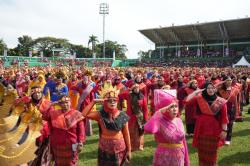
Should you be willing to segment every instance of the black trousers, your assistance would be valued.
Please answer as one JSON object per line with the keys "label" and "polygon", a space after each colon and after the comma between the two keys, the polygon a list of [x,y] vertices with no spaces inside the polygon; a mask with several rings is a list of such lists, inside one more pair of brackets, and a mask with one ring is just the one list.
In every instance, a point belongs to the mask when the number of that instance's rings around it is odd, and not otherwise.
{"label": "black trousers", "polygon": [[195,123],[191,123],[193,124],[186,124],[187,134],[194,134]]}
{"label": "black trousers", "polygon": [[233,122],[229,122],[229,124],[227,126],[228,131],[227,132],[226,141],[231,141],[232,136]]}

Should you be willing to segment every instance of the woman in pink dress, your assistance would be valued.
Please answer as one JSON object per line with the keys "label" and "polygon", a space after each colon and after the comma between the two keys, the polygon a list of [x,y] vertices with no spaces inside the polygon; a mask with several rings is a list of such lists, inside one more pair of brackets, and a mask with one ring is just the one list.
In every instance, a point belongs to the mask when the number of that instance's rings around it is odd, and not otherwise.
{"label": "woman in pink dress", "polygon": [[187,146],[185,137],[185,133],[182,121],[181,119],[177,117],[178,113],[178,101],[174,95],[172,95],[166,91],[160,90],[156,90],[155,95],[156,100],[155,101],[155,107],[157,112],[154,114],[152,118],[148,121],[144,127],[145,132],[154,134],[155,140],[158,144],[157,148],[154,155],[153,166],[190,166],[189,162]]}

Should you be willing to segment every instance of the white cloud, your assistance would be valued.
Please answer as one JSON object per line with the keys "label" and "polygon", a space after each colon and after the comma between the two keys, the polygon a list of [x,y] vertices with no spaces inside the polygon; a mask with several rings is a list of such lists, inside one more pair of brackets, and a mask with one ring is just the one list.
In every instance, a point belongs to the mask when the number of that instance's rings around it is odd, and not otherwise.
{"label": "white cloud", "polygon": [[[238,17],[245,17],[245,15],[250,15],[250,1],[246,0],[212,0],[208,1],[200,0],[177,0],[173,1],[161,0],[108,0],[110,9],[110,13],[106,18],[106,39],[118,41],[119,43],[127,45],[129,50],[128,55],[129,58],[136,58],[138,50],[146,50],[154,47],[146,38],[137,31],[143,29],[164,26],[170,26],[173,22],[176,25],[188,24],[197,22],[214,21],[221,19],[234,19]],[[100,42],[102,41],[102,18],[99,14],[99,4],[104,1],[98,0],[11,0],[0,0],[0,38],[3,38],[9,47],[15,47],[17,43],[17,37],[24,35],[28,35],[33,38],[45,36],[51,36],[65,38],[73,43],[87,45],[88,37],[93,34],[97,36]]]}

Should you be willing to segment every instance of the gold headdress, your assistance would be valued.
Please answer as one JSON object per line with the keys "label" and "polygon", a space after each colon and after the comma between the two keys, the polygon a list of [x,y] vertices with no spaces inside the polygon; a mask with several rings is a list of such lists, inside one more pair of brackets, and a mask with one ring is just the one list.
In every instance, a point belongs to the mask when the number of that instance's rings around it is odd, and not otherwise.
{"label": "gold headdress", "polygon": [[44,77],[45,74],[43,70],[39,70],[38,73],[38,75],[43,75]]}
{"label": "gold headdress", "polygon": [[89,70],[86,70],[84,74],[86,76],[92,76],[93,74],[93,72]]}
{"label": "gold headdress", "polygon": [[112,84],[108,82],[105,82],[99,93],[101,98],[103,99],[110,98],[117,98],[119,93],[119,90],[118,90],[112,86]]}
{"label": "gold headdress", "polygon": [[64,73],[61,71],[57,72],[55,74],[56,79],[57,78],[64,78],[65,77],[65,73]]}
{"label": "gold headdress", "polygon": [[125,75],[125,74],[124,70],[121,69],[121,71],[120,69],[118,73],[121,77],[121,75]]}
{"label": "gold headdress", "polygon": [[143,72],[140,68],[138,71],[137,69],[137,74],[143,74]]}
{"label": "gold headdress", "polygon": [[67,96],[64,96],[58,101],[64,103],[65,102],[69,102],[70,100],[71,99]]}
{"label": "gold headdress", "polygon": [[31,94],[33,94],[37,92],[40,93],[38,92],[42,92],[42,90],[40,86],[35,87],[35,86],[31,88]]}

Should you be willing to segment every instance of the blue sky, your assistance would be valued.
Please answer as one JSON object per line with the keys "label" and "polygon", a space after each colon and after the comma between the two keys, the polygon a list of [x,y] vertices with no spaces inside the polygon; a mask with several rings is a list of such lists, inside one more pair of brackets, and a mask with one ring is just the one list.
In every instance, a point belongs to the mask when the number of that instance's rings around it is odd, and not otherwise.
{"label": "blue sky", "polygon": [[250,15],[250,0],[170,0],[103,0],[105,1],[97,0],[0,0],[0,36],[10,48],[17,46],[17,37],[24,35],[28,35],[34,38],[45,36],[50,36],[64,38],[75,44],[80,44],[87,46],[89,36],[93,34],[97,36],[100,42],[102,41],[102,18],[99,14],[99,4],[103,2],[108,2],[110,9],[110,13],[106,18],[106,39],[116,41],[127,46],[129,50],[127,53],[128,58],[137,58],[138,51],[152,49],[155,45],[138,32],[139,29],[143,29],[159,27],[170,26],[174,23],[176,25],[180,25],[201,22],[206,22],[230,19],[243,18]]}

